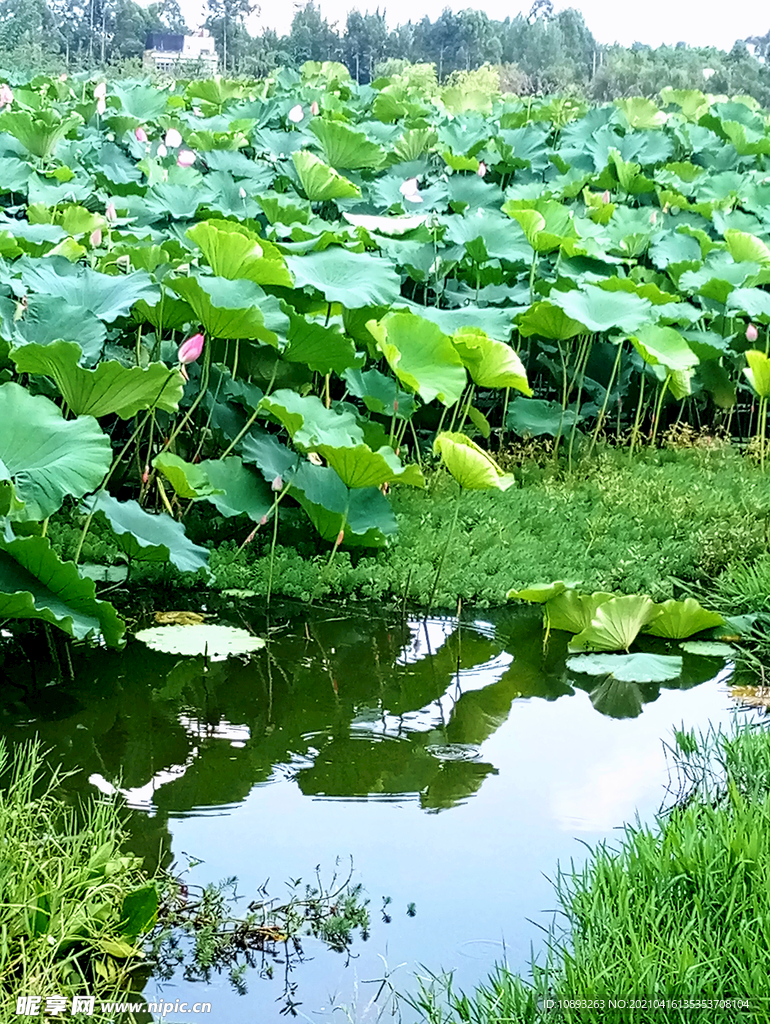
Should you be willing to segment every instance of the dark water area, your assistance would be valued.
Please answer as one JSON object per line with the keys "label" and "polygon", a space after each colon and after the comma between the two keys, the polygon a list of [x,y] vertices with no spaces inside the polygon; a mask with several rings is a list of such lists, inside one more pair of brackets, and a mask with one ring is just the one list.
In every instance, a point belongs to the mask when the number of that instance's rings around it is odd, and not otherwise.
{"label": "dark water area", "polygon": [[[147,999],[211,1000],[210,1022],[272,1022],[286,1019],[287,998],[299,1020],[376,1020],[388,990],[379,991],[386,973],[396,988],[414,990],[418,973],[454,971],[458,987],[470,987],[501,959],[525,971],[532,948],[541,949],[555,906],[551,882],[558,862],[583,861],[586,846],[614,836],[623,821],[650,820],[664,800],[668,766],[661,740],[672,741],[672,727],[728,723],[735,707],[727,691],[735,670],[728,658],[683,654],[682,674],[665,684],[639,684],[577,674],[568,664],[567,634],[552,633],[545,647],[540,611],[532,608],[405,620],[392,610],[281,606],[267,620],[260,604],[234,598],[218,610],[219,621],[247,626],[269,643],[254,656],[215,661],[158,653],[133,639],[124,651],[73,647],[73,675],[9,644],[1,668],[14,683],[1,691],[0,732],[15,742],[38,735],[65,769],[79,770],[66,784],[71,794],[121,792],[131,809],[131,845],[151,866],[160,855],[182,868],[194,857],[188,880],[201,884],[236,875],[247,902],[267,879],[271,895],[284,896],[286,879],[346,876],[350,861],[371,902],[371,933],[347,954],[334,953],[314,939],[303,942],[304,960],[288,974],[280,961],[269,979],[259,965],[245,973],[245,995],[219,975],[206,985],[186,981],[180,971],[169,981],[150,980],[143,991]],[[682,654],[675,642],[648,641],[649,651]]]}

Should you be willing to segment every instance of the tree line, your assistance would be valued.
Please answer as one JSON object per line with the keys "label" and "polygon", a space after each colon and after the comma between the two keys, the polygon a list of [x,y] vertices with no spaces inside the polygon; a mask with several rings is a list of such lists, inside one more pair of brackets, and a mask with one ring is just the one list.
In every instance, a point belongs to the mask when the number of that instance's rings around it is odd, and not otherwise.
{"label": "tree line", "polygon": [[[434,65],[438,81],[488,65],[496,72],[502,90],[524,94],[559,93],[577,95],[601,101],[628,95],[655,95],[663,85],[682,88],[707,88],[711,93],[748,94],[770,108],[770,67],[758,59],[770,51],[770,33],[736,43],[731,51],[690,47],[684,42],[654,49],[639,42],[630,47],[599,45],[577,9],[554,12],[552,0],[536,0],[529,11],[498,21],[477,10],[445,11],[433,21],[427,17],[390,28],[383,12],[350,11],[344,25],[330,23],[313,0],[298,5],[289,34],[281,37],[271,28],[254,34],[247,26],[259,10],[254,0],[207,0],[205,26],[215,38],[222,73],[263,77],[279,66],[299,67],[307,60],[343,62],[357,82],[366,84],[382,74],[399,70],[405,63]],[[118,73],[137,73],[149,32],[189,33],[178,0],[160,0],[144,8],[133,0],[0,0],[0,66],[22,70],[89,70],[100,66]]]}

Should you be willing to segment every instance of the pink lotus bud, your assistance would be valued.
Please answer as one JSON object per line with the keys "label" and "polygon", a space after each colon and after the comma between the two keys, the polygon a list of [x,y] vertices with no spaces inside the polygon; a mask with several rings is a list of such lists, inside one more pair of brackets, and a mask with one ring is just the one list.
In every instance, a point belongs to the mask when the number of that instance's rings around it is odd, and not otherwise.
{"label": "pink lotus bud", "polygon": [[423,200],[418,191],[418,178],[414,178],[406,179],[399,188],[399,190],[406,200],[415,203],[422,203]]}
{"label": "pink lotus bud", "polygon": [[265,526],[267,522],[267,515],[263,515],[260,520],[259,525],[261,526]]}
{"label": "pink lotus bud", "polygon": [[395,414],[398,410],[398,401],[394,399],[393,406],[393,411]]}
{"label": "pink lotus bud", "polygon": [[167,155],[167,147],[163,144],[159,144],[156,154],[158,158],[165,158]]}
{"label": "pink lotus bud", "polygon": [[295,124],[299,123],[303,120],[304,116],[303,108],[299,103],[289,110],[288,119]]}
{"label": "pink lotus bud", "polygon": [[3,84],[0,88],[0,109],[5,106],[9,106],[13,101],[13,93],[9,85]]}
{"label": "pink lotus bud", "polygon": [[609,190],[605,190],[601,197],[603,204],[609,204],[611,199]]}
{"label": "pink lotus bud", "polygon": [[757,329],[754,325],[750,323],[746,329],[745,335],[747,340],[752,343],[756,342],[758,337],[758,333]]}
{"label": "pink lotus bud", "polygon": [[104,98],[99,98],[97,101],[97,105],[96,109],[98,115],[102,116],[106,111],[106,102]]}
{"label": "pink lotus bud", "polygon": [[283,489],[283,481],[281,476],[277,475],[273,480],[271,486],[273,491],[278,492]]}
{"label": "pink lotus bud", "polygon": [[97,99],[106,99],[106,82],[99,82],[94,89],[94,97]]}
{"label": "pink lotus bud", "polygon": [[321,110],[317,101],[312,101],[310,108],[310,112],[312,116],[317,116]]}
{"label": "pink lotus bud", "polygon": [[192,151],[183,148],[179,153],[177,159],[177,165],[180,167],[191,167],[194,163],[196,159],[196,154]]}
{"label": "pink lotus bud", "polygon": [[142,475],[142,483],[145,484],[148,482],[149,478],[150,467],[147,463],[144,468],[144,471]]}
{"label": "pink lotus bud", "polygon": [[344,529],[339,531],[339,533],[336,540],[336,546],[338,546],[343,543],[344,537]]}
{"label": "pink lotus bud", "polygon": [[657,213],[654,209],[653,211],[651,211],[649,219],[652,226],[655,226],[657,222]]}
{"label": "pink lotus bud", "polygon": [[182,137],[178,130],[174,128],[169,128],[166,133],[164,141],[166,146],[169,148],[178,148],[182,143]]}
{"label": "pink lotus bud", "polygon": [[134,133],[136,138],[139,142],[144,144],[148,142],[148,137],[146,132],[144,128],[140,126],[136,128]]}
{"label": "pink lotus bud", "polygon": [[487,167],[484,161],[480,161],[478,169],[476,173],[479,177],[484,178],[487,172]]}
{"label": "pink lotus bud", "polygon": [[179,363],[183,366],[196,361],[200,356],[203,350],[204,344],[204,337],[203,333],[197,333],[185,341],[180,347],[178,351],[178,357]]}
{"label": "pink lotus bud", "polygon": [[102,233],[101,229],[96,229],[91,233],[90,238],[90,243],[92,247],[98,247],[102,242]]}
{"label": "pink lotus bud", "polygon": [[117,220],[117,214],[116,209],[114,203],[111,202],[107,204],[105,211],[105,216],[108,222],[113,223]]}

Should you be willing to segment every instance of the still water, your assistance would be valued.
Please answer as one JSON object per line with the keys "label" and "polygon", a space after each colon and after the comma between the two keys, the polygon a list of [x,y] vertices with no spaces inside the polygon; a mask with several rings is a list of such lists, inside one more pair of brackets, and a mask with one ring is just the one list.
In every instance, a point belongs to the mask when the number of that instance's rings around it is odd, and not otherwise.
{"label": "still water", "polygon": [[[352,864],[370,899],[372,923],[368,941],[355,941],[351,956],[331,952],[313,939],[304,943],[305,960],[289,976],[288,1002],[299,1020],[376,1021],[388,989],[374,1002],[386,973],[396,988],[415,989],[415,974],[453,970],[457,987],[470,987],[501,959],[525,971],[532,949],[540,949],[555,906],[551,882],[557,862],[582,861],[586,846],[614,836],[622,822],[652,818],[665,796],[667,764],[662,744],[682,722],[689,728],[728,722],[733,711],[727,685],[734,670],[728,659],[683,655],[682,675],[666,684],[637,684],[575,674],[567,665],[566,634],[552,633],[545,647],[539,609],[525,608],[458,618],[402,619],[397,612],[369,608],[358,613],[320,607],[283,607],[266,620],[260,606],[239,599],[222,607],[219,618],[268,638],[267,648],[252,657],[210,662],[157,653],[133,640],[124,652],[75,648],[72,682],[25,676],[22,662],[15,666],[16,688],[1,707],[0,730],[16,741],[38,734],[66,768],[80,769],[70,786],[96,794],[119,788],[132,810],[132,845],[152,863],[161,850],[181,867],[199,858],[188,879],[200,885],[236,875],[246,903],[267,879],[271,895],[284,896],[287,878],[312,881],[317,864],[325,882]],[[143,993],[148,999],[212,1001],[211,1024],[272,1024],[287,1017],[287,978],[279,963],[272,978],[246,973],[247,993],[239,994],[224,976],[203,987],[178,975],[169,981],[150,980]],[[652,640],[647,649],[680,654],[675,644]]]}

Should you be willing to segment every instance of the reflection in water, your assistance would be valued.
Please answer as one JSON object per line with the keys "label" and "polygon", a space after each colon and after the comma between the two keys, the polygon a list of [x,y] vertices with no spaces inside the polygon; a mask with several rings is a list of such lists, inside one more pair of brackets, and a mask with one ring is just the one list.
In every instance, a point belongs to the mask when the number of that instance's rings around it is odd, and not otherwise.
{"label": "reflection in water", "polygon": [[[68,785],[111,793],[118,789],[139,813],[131,826],[137,851],[151,863],[186,821],[208,816],[212,843],[229,844],[236,812],[262,790],[280,790],[287,821],[295,798],[328,811],[326,819],[313,812],[317,830],[338,819],[343,800],[381,811],[381,828],[402,830],[388,836],[395,849],[413,826],[386,819],[387,805],[433,814],[457,807],[457,821],[482,789],[487,793],[482,829],[492,836],[499,828],[501,807],[518,800],[523,840],[537,832],[536,814],[570,830],[611,827],[626,810],[621,798],[657,771],[659,758],[633,747],[617,752],[618,734],[661,695],[661,683],[639,684],[577,674],[567,668],[567,635],[555,631],[544,648],[540,609],[506,609],[484,621],[443,618],[407,621],[303,607],[266,619],[255,609],[249,625],[270,642],[253,657],[214,662],[157,653],[134,641],[123,652],[73,647],[73,680],[49,680],[37,654],[16,640],[0,649],[0,670],[14,684],[0,690],[0,730],[18,741],[37,732],[65,767],[82,770]],[[732,672],[725,660],[683,654],[676,645],[649,638],[648,650],[682,654],[682,676],[662,685],[666,690],[684,690]],[[604,749],[585,753],[586,741],[570,733],[571,715],[586,732],[586,710],[613,732]],[[461,857],[451,848],[447,855],[459,899],[477,883],[465,873]],[[543,761],[537,768],[531,750],[546,758],[550,743],[557,752],[561,784],[555,790]],[[487,881],[505,894],[514,835],[500,859],[501,877]],[[227,873],[239,874],[251,850],[233,846]],[[463,846],[453,820],[442,832],[445,846]],[[313,837],[296,857],[317,864]],[[248,607],[223,607],[222,618],[250,616]],[[258,822],[262,854],[269,844],[264,834],[277,818]],[[544,704],[564,698],[559,715]],[[510,717],[515,706],[538,713]],[[498,922],[484,941],[498,942]],[[416,875],[413,862],[404,866],[403,875]],[[430,961],[431,948],[422,948],[420,959]],[[520,783],[529,769],[533,782]],[[381,884],[364,876],[367,887]]]}

